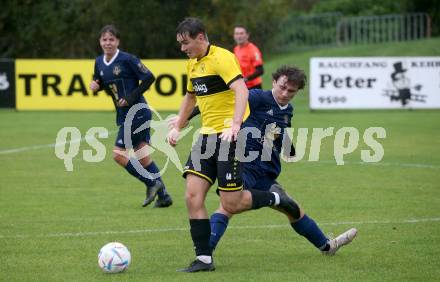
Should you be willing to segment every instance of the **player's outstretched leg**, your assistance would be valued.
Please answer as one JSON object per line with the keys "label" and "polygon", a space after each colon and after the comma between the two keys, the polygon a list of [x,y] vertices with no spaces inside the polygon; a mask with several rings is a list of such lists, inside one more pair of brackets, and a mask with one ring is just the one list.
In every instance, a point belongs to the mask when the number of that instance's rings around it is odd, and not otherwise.
{"label": "player's outstretched leg", "polygon": [[313,219],[303,212],[299,205],[289,196],[279,184],[273,184],[270,190],[278,193],[280,197],[285,199],[284,203],[288,205],[281,205],[281,200],[279,207],[284,213],[288,214],[288,217],[291,222],[292,228],[299,234],[304,237],[324,254],[327,255],[334,255],[339,248],[350,243],[355,237],[357,233],[357,229],[353,228],[343,233],[334,239],[328,239]]}
{"label": "player's outstretched leg", "polygon": [[357,234],[357,230],[356,228],[352,228],[337,236],[336,238],[328,240],[329,248],[327,251],[322,251],[323,254],[331,256],[335,254],[341,247],[350,243],[351,243],[356,236]]}
{"label": "player's outstretched leg", "polygon": [[291,223],[292,228],[300,235],[303,236],[311,243],[317,248],[321,250],[328,250],[329,246],[328,242],[329,240],[318,226],[315,221],[306,214],[304,214],[301,218]]}
{"label": "player's outstretched leg", "polygon": [[291,223],[292,228],[299,234],[303,236],[317,248],[325,255],[334,255],[339,248],[350,243],[357,235],[357,231],[355,228],[351,228],[334,239],[328,239],[313,219],[304,214],[300,219]]}
{"label": "player's outstretched leg", "polygon": [[317,248],[321,250],[329,250],[330,246],[328,243],[329,241],[313,219],[309,217],[303,212],[301,208],[285,191],[279,184],[273,184],[270,189],[270,191],[276,191],[284,200],[285,205],[281,205],[281,200],[278,209],[287,215],[291,224],[292,228],[299,234],[304,237]]}
{"label": "player's outstretched leg", "polygon": [[279,203],[277,206],[289,214],[292,218],[296,219],[300,218],[300,209],[293,199],[289,197],[279,184],[273,184],[269,190],[269,192],[276,193],[279,195]]}

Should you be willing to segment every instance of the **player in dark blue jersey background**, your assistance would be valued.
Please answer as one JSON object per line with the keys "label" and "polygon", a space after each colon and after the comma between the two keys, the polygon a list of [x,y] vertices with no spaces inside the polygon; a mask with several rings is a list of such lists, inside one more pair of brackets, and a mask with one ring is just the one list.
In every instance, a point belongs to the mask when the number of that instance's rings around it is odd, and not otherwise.
{"label": "player in dark blue jersey background", "polygon": [[[120,37],[116,28],[111,25],[107,25],[102,28],[99,41],[103,51],[103,55],[97,57],[95,61],[93,80],[90,84],[90,89],[95,92],[104,90],[111,96],[116,109],[116,122],[119,127],[118,133],[113,150],[113,159],[124,168],[132,175],[141,181],[146,185],[146,198],[142,206],[147,206],[158,196],[155,207],[167,207],[172,204],[172,200],[166,189],[161,177],[151,177],[154,175],[159,175],[159,169],[150,157],[146,154],[150,138],[150,129],[149,127],[139,132],[133,133],[137,128],[151,120],[152,116],[150,109],[146,107],[147,103],[142,94],[151,86],[155,79],[154,75],[143,65],[139,58],[118,49]],[[134,116],[132,121],[132,125],[130,129],[131,135],[132,146],[141,164],[149,174],[151,176],[146,177],[136,170],[128,154],[124,138],[124,122],[131,107],[141,102],[146,106],[137,111]]]}
{"label": "player in dark blue jersey background", "polygon": [[[249,104],[251,113],[242,126],[243,133],[253,131],[261,134],[256,138],[249,133],[246,139],[245,157],[250,156],[250,152],[258,152],[255,159],[249,162],[244,162],[243,179],[245,188],[251,188],[259,190],[269,191],[275,188],[282,189],[280,184],[276,180],[281,171],[280,156],[285,128],[291,127],[291,119],[293,115],[293,108],[290,102],[300,90],[304,88],[306,81],[306,77],[303,71],[295,67],[281,66],[273,75],[273,89],[266,91],[258,89],[249,91]],[[343,233],[334,239],[328,239],[323,233],[313,219],[307,216],[297,203],[297,212],[295,216],[287,213],[278,207],[272,207],[287,216],[292,227],[297,233],[305,237],[317,248],[327,255],[333,255],[342,246],[351,242],[357,234],[357,230],[353,228]],[[211,232],[210,245],[214,250],[223,235],[232,216],[220,205],[219,209],[211,216]]]}

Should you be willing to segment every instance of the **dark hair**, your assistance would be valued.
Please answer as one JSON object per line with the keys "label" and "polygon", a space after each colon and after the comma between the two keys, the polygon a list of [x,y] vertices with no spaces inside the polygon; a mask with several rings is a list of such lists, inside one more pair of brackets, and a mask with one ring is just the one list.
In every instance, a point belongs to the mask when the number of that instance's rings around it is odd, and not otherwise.
{"label": "dark hair", "polygon": [[248,33],[249,33],[247,29],[244,25],[238,24],[237,23],[234,27],[234,29],[237,28],[243,28],[247,34]]}
{"label": "dark hair", "polygon": [[206,29],[204,25],[200,19],[192,17],[187,17],[181,22],[179,24],[176,29],[176,33],[182,35],[186,34],[187,33],[192,39],[196,38],[197,35],[201,33],[207,38]]}
{"label": "dark hair", "polygon": [[298,89],[303,89],[305,86],[307,79],[306,75],[305,75],[304,71],[294,66],[290,66],[284,65],[280,67],[272,74],[272,76],[273,80],[277,81],[281,76],[286,76],[288,81],[288,83],[293,83],[298,86]]}
{"label": "dark hair", "polygon": [[119,32],[114,25],[106,25],[101,29],[100,34],[100,38],[103,34],[108,33],[109,33],[116,37],[118,39],[120,39],[120,35]]}

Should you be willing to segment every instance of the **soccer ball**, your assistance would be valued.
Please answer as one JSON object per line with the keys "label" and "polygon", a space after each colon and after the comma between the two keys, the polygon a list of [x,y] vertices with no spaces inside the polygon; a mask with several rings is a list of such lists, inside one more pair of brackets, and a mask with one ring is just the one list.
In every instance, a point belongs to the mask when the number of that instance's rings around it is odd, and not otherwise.
{"label": "soccer ball", "polygon": [[98,255],[98,262],[99,266],[104,272],[111,273],[117,273],[123,271],[129,267],[131,260],[131,255],[129,251],[126,246],[121,243],[117,242],[111,242],[102,247]]}

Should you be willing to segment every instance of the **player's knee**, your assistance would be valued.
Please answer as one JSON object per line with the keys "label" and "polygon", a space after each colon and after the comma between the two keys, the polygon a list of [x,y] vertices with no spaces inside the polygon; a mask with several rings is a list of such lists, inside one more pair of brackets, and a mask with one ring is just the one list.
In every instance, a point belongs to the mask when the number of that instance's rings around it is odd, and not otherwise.
{"label": "player's knee", "polygon": [[139,161],[143,167],[147,167],[152,161],[152,160],[149,155],[149,150],[150,150],[148,145],[144,143],[140,144],[135,150],[135,154]]}
{"label": "player's knee", "polygon": [[147,167],[152,161],[150,157],[146,156],[146,157],[139,159],[139,161],[143,167]]}
{"label": "player's knee", "polygon": [[190,202],[195,200],[197,196],[196,193],[192,192],[193,191],[186,190],[185,195],[185,200],[186,202]]}
{"label": "player's knee", "polygon": [[[304,213],[298,202],[293,199],[293,198],[286,194],[290,199],[291,200],[290,209],[289,216],[288,216],[291,221],[296,221],[300,219],[304,214]],[[278,188],[284,191],[284,189],[279,184],[275,184],[271,186],[278,186]]]}
{"label": "player's knee", "polygon": [[293,220],[297,221],[298,220],[303,216],[303,212],[301,208],[298,203],[294,200],[292,198],[293,202],[293,212],[292,216]]}
{"label": "player's knee", "polygon": [[114,161],[122,166],[125,166],[127,162],[127,158],[124,155],[123,151],[117,150],[113,150],[113,159]]}
{"label": "player's knee", "polygon": [[187,189],[185,193],[185,200],[188,207],[192,207],[195,208],[203,204],[203,197],[201,197],[201,195],[195,191]]}
{"label": "player's knee", "polygon": [[298,203],[294,200],[292,198],[292,211],[293,213],[291,215],[294,221],[295,220],[299,220],[301,217],[301,208]]}
{"label": "player's knee", "polygon": [[291,216],[289,217],[291,222],[295,222],[301,219],[304,215],[304,213],[302,209],[295,200],[294,203],[294,209],[295,213]]}
{"label": "player's knee", "polygon": [[[238,191],[240,192],[226,192],[224,193],[228,193],[227,196],[221,198],[221,205],[223,206],[224,210],[231,214],[236,214],[246,210],[246,206],[244,202],[243,203],[243,198],[242,191]],[[233,195],[232,193],[238,193]]]}

